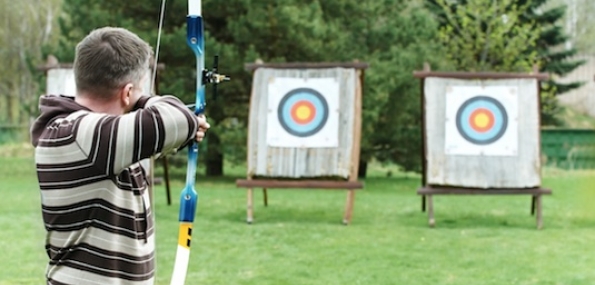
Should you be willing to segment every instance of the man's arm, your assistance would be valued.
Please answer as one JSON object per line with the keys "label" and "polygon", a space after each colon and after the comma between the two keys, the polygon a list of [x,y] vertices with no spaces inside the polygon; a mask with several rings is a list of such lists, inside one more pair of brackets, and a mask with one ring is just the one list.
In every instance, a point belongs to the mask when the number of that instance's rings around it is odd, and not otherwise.
{"label": "man's arm", "polygon": [[155,96],[148,98],[143,96],[136,105],[136,110],[122,116],[111,116],[93,113],[83,117],[77,136],[77,140],[84,151],[86,146],[95,146],[97,151],[89,149],[87,154],[96,153],[98,157],[95,161],[96,165],[105,169],[108,174],[118,173],[132,164],[153,155],[175,151],[188,143],[195,137],[198,130],[198,119],[178,98],[171,96]]}

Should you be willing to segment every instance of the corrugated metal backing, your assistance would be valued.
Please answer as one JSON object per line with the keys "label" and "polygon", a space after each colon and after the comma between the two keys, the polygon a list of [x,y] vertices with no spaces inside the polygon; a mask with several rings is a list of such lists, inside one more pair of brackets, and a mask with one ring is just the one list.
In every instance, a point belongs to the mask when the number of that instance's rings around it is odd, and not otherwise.
{"label": "corrugated metal backing", "polygon": [[[540,186],[541,182],[540,142],[537,79],[475,80],[467,80],[429,77],[425,79],[424,91],[425,95],[426,137],[427,149],[426,156],[427,162],[426,175],[428,184],[433,185],[481,188],[520,188]],[[496,85],[517,86],[519,91],[518,104],[519,108],[518,131],[518,156],[471,156],[445,155],[445,113],[447,96],[446,95],[446,88],[452,85],[464,85],[469,86]]]}
{"label": "corrugated metal backing", "polygon": [[[352,169],[352,156],[354,129],[355,103],[356,92],[360,89],[356,69],[336,68],[314,69],[286,69],[260,68],[254,72],[250,109],[248,147],[248,177],[288,178],[327,178],[334,177],[348,179]],[[269,147],[266,142],[268,105],[268,82],[278,77],[305,78],[334,78],[339,81],[339,146],[335,148],[287,148]]]}

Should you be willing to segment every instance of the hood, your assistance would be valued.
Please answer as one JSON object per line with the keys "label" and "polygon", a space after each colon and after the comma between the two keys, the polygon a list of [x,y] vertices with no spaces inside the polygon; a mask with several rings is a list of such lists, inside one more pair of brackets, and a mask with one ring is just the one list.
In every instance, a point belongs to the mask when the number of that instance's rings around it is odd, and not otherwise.
{"label": "hood", "polygon": [[90,110],[74,101],[74,97],[72,97],[61,95],[43,95],[40,97],[39,104],[40,116],[36,119],[31,128],[31,142],[33,146],[37,146],[40,137],[47,125],[57,118],[60,117],[65,117],[74,112],[81,110]]}

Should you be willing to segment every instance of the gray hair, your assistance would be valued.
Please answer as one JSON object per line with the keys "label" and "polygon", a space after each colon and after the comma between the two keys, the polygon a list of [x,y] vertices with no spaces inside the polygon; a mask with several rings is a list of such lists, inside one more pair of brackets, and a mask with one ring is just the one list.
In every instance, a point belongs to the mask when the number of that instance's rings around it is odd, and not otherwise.
{"label": "gray hair", "polygon": [[123,87],[126,83],[140,84],[140,82],[147,72],[150,59],[153,53],[149,44],[148,44],[135,34],[123,28],[109,27],[104,27],[93,31],[77,44],[74,63],[74,73],[77,90],[89,92],[101,98],[108,98],[112,96],[117,89]]}

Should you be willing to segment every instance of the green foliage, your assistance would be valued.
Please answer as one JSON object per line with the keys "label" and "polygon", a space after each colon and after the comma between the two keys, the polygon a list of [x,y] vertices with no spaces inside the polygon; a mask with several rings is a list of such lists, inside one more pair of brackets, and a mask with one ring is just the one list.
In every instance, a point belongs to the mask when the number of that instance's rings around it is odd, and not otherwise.
{"label": "green foliage", "polygon": [[463,5],[459,5],[453,10],[449,0],[435,0],[436,4],[443,10],[445,23],[440,27],[439,37],[440,41],[447,49],[447,57],[452,60],[457,70],[474,72],[481,71],[503,71],[510,72],[514,71],[525,72],[530,71],[537,62],[536,40],[539,34],[534,28],[532,22],[521,22],[520,17],[528,7],[517,5],[515,0],[504,0],[500,1],[486,0],[478,0],[468,1]]}
{"label": "green foliage", "polygon": [[541,124],[543,126],[560,126],[563,124],[561,116],[562,107],[559,103],[556,97],[556,86],[552,85],[552,81],[541,82]]}

